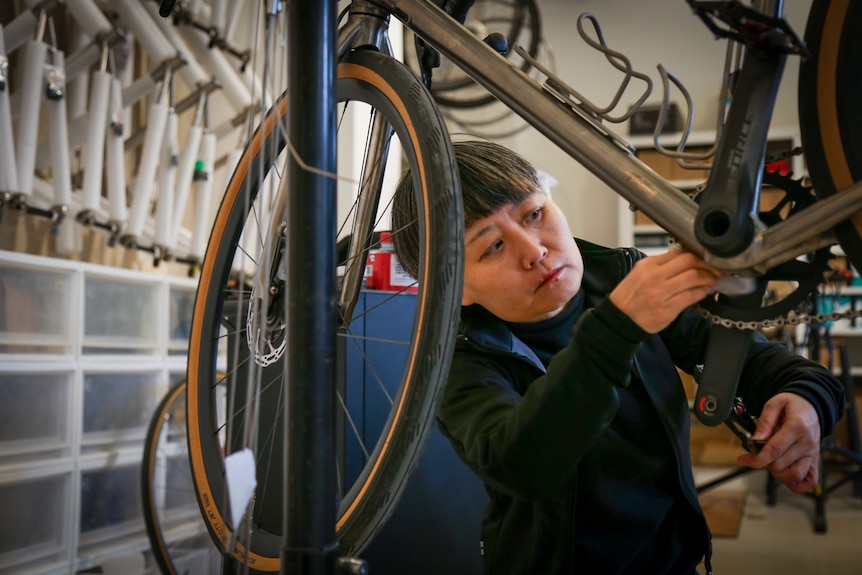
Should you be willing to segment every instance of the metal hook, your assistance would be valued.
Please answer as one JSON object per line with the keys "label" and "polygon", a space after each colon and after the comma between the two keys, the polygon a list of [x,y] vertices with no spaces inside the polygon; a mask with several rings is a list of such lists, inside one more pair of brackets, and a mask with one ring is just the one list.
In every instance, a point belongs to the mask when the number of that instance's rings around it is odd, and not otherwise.
{"label": "metal hook", "polygon": [[[629,59],[623,54],[608,47],[599,24],[595,16],[589,13],[584,13],[578,18],[577,25],[579,35],[589,46],[603,53],[611,65],[626,75],[608,106],[602,108],[591,102],[579,94],[573,92],[589,110],[610,122],[618,123],[626,120],[642,105],[652,91],[652,81],[650,77],[634,70]],[[631,81],[632,77],[640,79],[648,86],[643,93],[627,112],[617,117],[610,116],[610,112],[617,106],[623,94]],[[584,20],[589,21],[592,25],[598,40],[592,39],[584,29]]]}
{"label": "metal hook", "polygon": [[159,101],[164,104],[168,103],[172,88],[172,70],[169,68],[165,70],[163,81],[162,89]]}
{"label": "metal hook", "polygon": [[44,39],[47,23],[48,18],[46,9],[39,12],[38,23],[37,21],[36,31],[34,39],[38,42],[42,42]]}
{"label": "metal hook", "polygon": [[199,98],[193,125],[196,126],[202,126],[205,120],[207,123],[206,127],[208,128],[208,113],[205,112],[207,108],[208,96],[208,91],[202,90]]}
{"label": "metal hook", "polygon": [[[690,93],[680,81],[659,63],[658,70],[662,79],[663,97],[658,120],[653,135],[653,139],[656,150],[663,154],[676,159],[681,167],[691,169],[710,169],[712,165],[688,163],[692,160],[697,161],[707,160],[715,155],[723,131],[725,110],[725,99],[731,88],[732,69],[734,60],[738,66],[738,55],[734,59],[735,41],[728,40],[715,124],[715,139],[708,150],[701,152],[685,152],[685,147],[692,130],[694,111],[694,104]],[[670,83],[673,83],[682,94],[686,102],[687,113],[683,132],[675,149],[666,148],[660,141],[666,117],[670,104]]]}

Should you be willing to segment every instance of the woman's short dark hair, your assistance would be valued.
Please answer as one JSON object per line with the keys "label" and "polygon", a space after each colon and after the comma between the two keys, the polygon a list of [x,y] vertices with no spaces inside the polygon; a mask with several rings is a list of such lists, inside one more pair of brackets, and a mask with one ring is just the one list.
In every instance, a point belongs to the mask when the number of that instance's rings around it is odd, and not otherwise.
{"label": "woman's short dark hair", "polygon": [[[542,188],[535,167],[523,157],[506,147],[483,140],[453,142],[460,177],[465,223],[465,227],[505,206],[519,203]],[[403,269],[414,278],[418,277],[420,247],[418,234],[416,202],[411,175],[408,171],[397,186],[393,201],[391,229],[395,250]]]}

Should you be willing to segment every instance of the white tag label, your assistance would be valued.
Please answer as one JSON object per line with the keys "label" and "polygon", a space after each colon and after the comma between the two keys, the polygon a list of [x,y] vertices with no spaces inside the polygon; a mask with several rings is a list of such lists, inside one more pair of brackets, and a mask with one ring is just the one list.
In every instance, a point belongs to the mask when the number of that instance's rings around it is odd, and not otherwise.
{"label": "white tag label", "polygon": [[400,264],[395,254],[392,254],[390,260],[390,271],[389,282],[391,286],[406,287],[415,285],[418,282],[406,272]]}

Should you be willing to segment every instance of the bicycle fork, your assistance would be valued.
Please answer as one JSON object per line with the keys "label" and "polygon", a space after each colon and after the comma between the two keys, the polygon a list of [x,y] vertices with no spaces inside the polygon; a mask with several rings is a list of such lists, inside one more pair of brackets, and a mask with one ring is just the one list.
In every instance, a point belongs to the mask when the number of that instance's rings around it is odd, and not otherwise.
{"label": "bicycle fork", "polygon": [[383,184],[383,170],[389,150],[389,145],[393,130],[383,117],[375,112],[370,135],[365,151],[356,206],[354,233],[350,240],[342,284],[338,290],[338,305],[341,327],[346,329],[350,324],[362,285],[366,264],[367,254],[371,246],[377,212]]}

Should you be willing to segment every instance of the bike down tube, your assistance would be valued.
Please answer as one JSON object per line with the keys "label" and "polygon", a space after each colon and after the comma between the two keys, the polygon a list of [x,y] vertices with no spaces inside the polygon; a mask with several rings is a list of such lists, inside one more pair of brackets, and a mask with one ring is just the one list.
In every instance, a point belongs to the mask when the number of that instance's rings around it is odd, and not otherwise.
{"label": "bike down tube", "polygon": [[813,207],[757,235],[753,244],[744,252],[732,258],[719,258],[706,252],[694,234],[694,222],[698,207],[696,203],[633,156],[623,154],[618,146],[594,130],[546,94],[540,85],[427,0],[377,0],[377,4],[384,7],[453,62],[478,83],[518,114],[560,148],[673,236],[688,249],[724,270],[765,269],[809,252],[813,245],[824,246],[835,242],[828,234],[831,228],[857,211],[862,203],[862,187],[855,185],[840,193],[817,201]]}
{"label": "bike down tube", "polygon": [[619,146],[599,134],[546,93],[541,86],[463,26],[459,25],[442,10],[426,0],[380,0],[376,3],[385,7],[408,27],[422,37],[467,74],[573,158],[694,252],[703,255],[703,248],[699,246],[693,232],[693,225],[697,204],[633,156],[629,155],[626,162]]}

